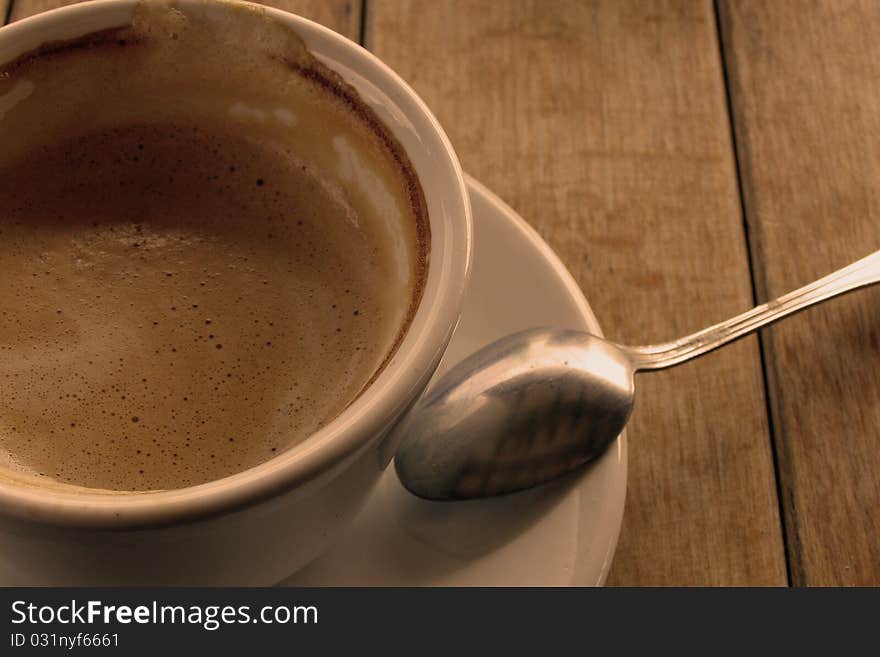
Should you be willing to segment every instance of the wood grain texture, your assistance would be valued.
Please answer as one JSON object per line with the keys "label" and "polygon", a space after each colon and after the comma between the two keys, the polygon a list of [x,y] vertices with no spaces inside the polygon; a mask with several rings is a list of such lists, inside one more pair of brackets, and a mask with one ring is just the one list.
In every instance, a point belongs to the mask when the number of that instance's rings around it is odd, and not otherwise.
{"label": "wood grain texture", "polygon": [[[803,284],[880,248],[880,80],[880,7],[876,3],[847,1],[768,3],[748,0],[721,4],[721,15],[743,182],[745,208],[753,244],[759,296],[768,299]],[[827,304],[766,331],[765,346],[793,583],[809,585],[880,585],[880,303],[880,290],[872,288]]]}
{"label": "wood grain texture", "polygon": [[[468,170],[504,198],[540,231],[578,279],[609,337],[634,343],[672,338],[750,307],[752,297],[713,9],[709,2],[654,2],[371,0],[367,8],[366,45],[410,82],[436,112]],[[615,584],[786,584],[786,575],[757,342],[754,337],[678,370],[643,376],[631,428],[629,490],[623,530],[610,581]]]}
{"label": "wood grain texture", "polygon": [[[261,2],[257,0],[259,4],[272,6],[301,15],[324,25],[355,41],[359,39],[362,3],[360,0],[272,0]],[[12,19],[16,20],[51,9],[78,2],[83,0],[8,0],[14,2]],[[0,7],[2,7],[6,0],[0,0]]]}

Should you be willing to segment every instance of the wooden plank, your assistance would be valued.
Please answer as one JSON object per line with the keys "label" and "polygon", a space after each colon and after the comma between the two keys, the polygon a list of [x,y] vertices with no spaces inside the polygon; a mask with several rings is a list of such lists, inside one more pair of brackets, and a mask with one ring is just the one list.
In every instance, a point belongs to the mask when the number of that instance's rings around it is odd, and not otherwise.
{"label": "wooden plank", "polygon": [[[742,174],[745,209],[755,250],[759,295],[765,299],[777,296],[880,248],[880,94],[876,82],[880,73],[880,5],[866,1],[828,1],[810,3],[742,1],[722,4],[721,15]],[[783,510],[794,584],[810,585],[880,585],[880,369],[880,289],[870,289],[816,309],[766,331],[768,375],[784,503]]]}
{"label": "wooden plank", "polygon": [[[356,41],[359,39],[361,15],[361,0],[270,0],[258,3],[279,8],[305,17],[320,23]],[[84,0],[14,0],[12,19],[17,20],[41,12],[82,1]],[[7,0],[0,0],[1,8]]]}
{"label": "wooden plank", "polygon": [[[618,2],[546,1],[369,0],[365,44],[412,83],[445,125],[466,169],[497,192],[534,225],[562,257],[587,294],[608,336],[635,343],[673,338],[748,308],[752,297],[713,9],[709,2]],[[616,584],[786,584],[786,575],[757,341],[751,338],[691,365],[639,378],[640,393],[631,426],[629,495],[622,534],[610,581]]]}

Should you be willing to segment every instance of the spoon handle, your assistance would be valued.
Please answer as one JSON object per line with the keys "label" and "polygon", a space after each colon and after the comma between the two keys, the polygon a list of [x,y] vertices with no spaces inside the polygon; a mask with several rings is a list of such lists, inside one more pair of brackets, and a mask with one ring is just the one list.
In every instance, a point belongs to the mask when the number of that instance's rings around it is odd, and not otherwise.
{"label": "spoon handle", "polygon": [[812,283],[730,319],[673,342],[635,347],[622,347],[630,357],[636,371],[662,369],[679,364],[708,352],[750,333],[763,326],[838,295],[880,282],[880,250]]}

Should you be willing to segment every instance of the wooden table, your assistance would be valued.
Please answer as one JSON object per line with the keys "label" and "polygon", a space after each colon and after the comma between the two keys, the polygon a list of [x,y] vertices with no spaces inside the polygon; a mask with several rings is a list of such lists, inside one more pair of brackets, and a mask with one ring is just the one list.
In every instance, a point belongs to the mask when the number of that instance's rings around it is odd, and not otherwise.
{"label": "wooden table", "polygon": [[[466,170],[492,188],[526,218],[558,252],[582,286],[608,336],[634,343],[669,339],[720,320],[836,269],[880,247],[880,7],[866,0],[778,1],[393,0],[273,0],[272,4],[310,17],[365,45],[408,80],[433,109],[451,137]],[[643,377],[631,426],[629,489],[623,528],[609,583],[619,585],[880,585],[880,289],[870,289],[817,308],[691,364]],[[62,0],[0,0],[11,21],[66,3]]]}

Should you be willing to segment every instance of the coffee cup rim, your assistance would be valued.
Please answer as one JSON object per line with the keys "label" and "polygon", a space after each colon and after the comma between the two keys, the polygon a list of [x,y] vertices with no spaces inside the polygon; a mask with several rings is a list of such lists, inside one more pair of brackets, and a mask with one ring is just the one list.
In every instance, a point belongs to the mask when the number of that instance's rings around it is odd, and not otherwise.
{"label": "coffee cup rim", "polygon": [[[316,22],[279,9],[236,0],[176,0],[180,7],[210,11],[241,6],[256,10],[292,28],[320,60],[339,62],[344,79],[348,70],[375,87],[402,112],[427,157],[420,159],[404,144],[424,190],[432,235],[425,290],[405,335],[390,361],[359,397],[326,426],[273,459],[233,475],[199,485],[173,490],[136,492],[57,488],[0,479],[0,514],[43,524],[79,527],[139,527],[168,525],[236,511],[294,489],[317,487],[343,469],[358,453],[387,429],[390,421],[419,394],[440,360],[458,320],[470,272],[473,246],[472,214],[463,171],[449,139],[433,113],[411,87],[387,65],[364,48]],[[75,38],[97,30],[128,25],[138,0],[96,0],[48,11],[0,28],[0,64],[51,41]],[[19,44],[11,56],[4,44]],[[400,126],[388,126],[400,140]]]}

